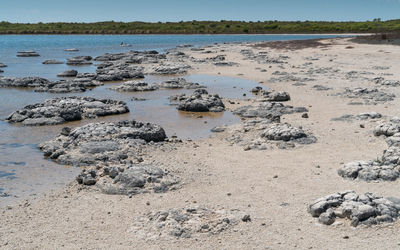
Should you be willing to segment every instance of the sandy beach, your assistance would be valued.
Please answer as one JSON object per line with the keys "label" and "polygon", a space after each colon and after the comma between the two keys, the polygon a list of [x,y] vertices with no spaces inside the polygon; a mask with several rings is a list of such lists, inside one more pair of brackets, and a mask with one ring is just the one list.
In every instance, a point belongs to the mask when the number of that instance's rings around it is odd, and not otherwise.
{"label": "sandy beach", "polygon": [[[289,93],[291,98],[283,104],[295,107],[305,107],[308,111],[281,115],[280,121],[302,129],[316,138],[316,142],[308,144],[295,143],[282,145],[273,141],[267,141],[262,150],[243,144],[254,131],[247,132],[244,124],[248,119],[242,118],[242,122],[226,127],[224,131],[200,140],[174,141],[144,152],[143,163],[160,164],[180,180],[179,186],[166,192],[150,192],[133,195],[109,195],[101,192],[97,186],[83,186],[73,180],[68,186],[37,198],[0,208],[0,249],[259,249],[395,249],[400,247],[399,231],[400,221],[369,226],[361,225],[354,228],[346,218],[339,218],[331,225],[323,225],[306,210],[315,199],[350,189],[361,195],[368,192],[385,197],[400,197],[400,181],[369,181],[345,179],[338,175],[338,170],[346,163],[361,160],[367,161],[379,158],[387,147],[384,136],[374,136],[373,130],[382,120],[387,121],[392,117],[398,115],[400,87],[376,83],[378,76],[390,81],[400,80],[400,47],[393,45],[375,45],[354,43],[349,38],[321,39],[313,45],[296,46],[294,42],[284,45],[278,43],[274,45],[258,43],[220,44],[205,47],[206,53],[186,48],[177,48],[191,59],[183,58],[181,62],[191,66],[187,73],[226,76],[252,80],[261,83],[261,87]],[[219,211],[225,211],[239,220],[221,229],[194,233],[189,237],[180,237],[166,233],[151,223],[140,223],[139,219],[164,210],[186,210],[193,207],[203,207],[212,213],[204,216],[209,221],[219,217]],[[249,98],[245,100],[223,99],[226,109],[233,110],[250,105],[254,107],[265,102],[245,93]],[[345,89],[372,88],[380,93],[393,94],[392,98],[359,95],[355,97]],[[365,119],[350,118],[331,120],[346,115],[356,115],[368,112],[377,112],[383,116],[379,118]],[[226,65],[218,66],[205,59],[224,54]],[[235,136],[242,136],[242,144],[229,139]],[[265,62],[264,54],[278,62]]]}

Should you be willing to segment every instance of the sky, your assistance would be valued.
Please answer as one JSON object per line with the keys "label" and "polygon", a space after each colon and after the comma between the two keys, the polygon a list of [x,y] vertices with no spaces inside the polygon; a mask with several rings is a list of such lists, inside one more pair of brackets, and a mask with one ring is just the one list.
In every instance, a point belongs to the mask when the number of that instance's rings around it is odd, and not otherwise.
{"label": "sky", "polygon": [[294,21],[314,20],[325,21],[364,21],[379,18],[383,20],[400,19],[400,0],[1,0],[0,9],[0,21],[31,23],[42,22],[74,22],[121,21],[127,22],[131,21],[160,22],[170,21],[211,20],[215,21],[224,20],[262,21],[267,20]]}

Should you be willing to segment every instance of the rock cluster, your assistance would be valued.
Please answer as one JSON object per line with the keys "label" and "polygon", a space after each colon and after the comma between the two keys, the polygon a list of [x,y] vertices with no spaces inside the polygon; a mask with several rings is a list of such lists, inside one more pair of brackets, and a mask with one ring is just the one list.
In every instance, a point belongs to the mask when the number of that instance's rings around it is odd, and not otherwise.
{"label": "rock cluster", "polygon": [[21,123],[28,126],[36,126],[60,124],[71,121],[79,120],[87,118],[95,118],[101,116],[120,114],[130,112],[125,102],[106,99],[99,99],[88,97],[63,97],[59,98],[49,99],[44,102],[26,106],[22,109],[14,112],[7,118],[8,121],[14,123]]}
{"label": "rock cluster", "polygon": [[386,80],[382,77],[376,77],[378,78],[374,78],[373,81],[377,84],[384,86],[388,86],[395,87],[400,86],[400,81],[398,80]]}
{"label": "rock cluster", "polygon": [[288,92],[282,91],[263,90],[255,91],[259,89],[253,88],[252,91],[253,93],[257,94],[257,100],[260,101],[279,102],[289,101],[290,100],[290,96]]}
{"label": "rock cluster", "polygon": [[178,110],[194,112],[221,112],[225,110],[225,105],[224,105],[220,96],[216,94],[211,96],[205,89],[197,89],[190,95],[182,94],[169,97],[172,102],[176,101],[179,103],[177,108]]}
{"label": "rock cluster", "polygon": [[85,185],[96,185],[100,190],[102,192],[106,194],[121,195],[133,195],[152,191],[158,193],[167,191],[178,187],[179,179],[169,173],[154,165],[138,164],[129,164],[127,165],[120,165],[100,166],[86,170],[83,170],[81,174],[77,177],[77,183]]}
{"label": "rock cluster", "polygon": [[82,92],[86,91],[88,87],[93,87],[98,86],[103,84],[98,81],[92,80],[92,78],[88,78],[80,77],[78,73],[77,78],[70,80],[50,81],[46,79],[38,77],[24,77],[20,78],[8,77],[0,77],[0,87],[21,87],[32,88],[38,92],[63,93],[78,92]]}
{"label": "rock cluster", "polygon": [[262,118],[267,119],[278,122],[280,121],[280,116],[285,114],[300,113],[309,112],[305,107],[295,107],[287,105],[277,102],[266,102],[268,103],[263,103],[257,106],[246,106],[236,109],[233,113],[243,118]]}
{"label": "rock cluster", "polygon": [[319,222],[326,225],[330,225],[334,223],[336,218],[351,219],[351,225],[355,227],[359,225],[366,225],[368,226],[383,223],[393,222],[398,219],[400,208],[400,199],[396,198],[383,198],[370,193],[358,194],[353,191],[346,191],[333,194],[317,199],[308,206],[308,212],[314,217],[318,217]]}
{"label": "rock cluster", "polygon": [[97,75],[96,76],[96,80],[103,81],[119,81],[133,79],[137,79],[144,78],[143,69],[143,67],[126,63],[126,62],[117,61],[114,61],[110,62],[105,62],[99,65],[98,66],[96,71]]}
{"label": "rock cluster", "polygon": [[168,209],[149,213],[143,216],[138,217],[134,221],[130,231],[137,237],[148,240],[158,240],[162,238],[174,237],[179,238],[186,238],[195,237],[202,234],[215,235],[227,230],[240,223],[251,221],[249,216],[238,210],[232,210],[220,209],[216,210],[205,207],[184,207],[186,208],[172,209]]}
{"label": "rock cluster", "polygon": [[138,122],[133,120],[124,120],[126,121],[92,123],[74,129],[64,128],[60,135],[50,141],[42,143],[39,146],[46,156],[61,164],[77,166],[92,166],[95,164],[123,164],[141,162],[141,153],[145,148],[148,143],[157,142],[162,142],[167,138],[163,128],[155,124]]}
{"label": "rock cluster", "polygon": [[374,112],[367,112],[365,113],[361,113],[357,115],[346,114],[336,118],[332,118],[332,121],[345,121],[350,122],[354,120],[370,120],[382,118],[382,116],[380,113]]}
{"label": "rock cluster", "polygon": [[125,82],[122,84],[117,86],[111,87],[108,89],[124,92],[138,92],[149,91],[153,91],[158,89],[158,86],[153,84],[149,84],[145,82],[141,81],[127,81],[129,82]]}
{"label": "rock cluster", "polygon": [[165,64],[163,65],[155,66],[152,73],[155,74],[164,75],[168,75],[185,74],[190,67],[189,65],[175,64]]}
{"label": "rock cluster", "polygon": [[381,122],[374,130],[374,135],[378,136],[382,135],[387,137],[386,141],[388,145],[388,149],[384,151],[383,155],[378,159],[367,161],[358,161],[347,163],[338,170],[338,174],[344,178],[357,179],[367,181],[393,181],[400,177],[400,118],[394,117],[388,122]]}
{"label": "rock cluster", "polygon": [[386,93],[379,90],[375,88],[368,88],[358,87],[356,88],[346,88],[344,92],[337,93],[336,95],[354,99],[359,99],[363,101],[362,103],[352,102],[348,104],[359,104],[374,105],[378,103],[384,103],[393,100],[395,96],[394,94]]}

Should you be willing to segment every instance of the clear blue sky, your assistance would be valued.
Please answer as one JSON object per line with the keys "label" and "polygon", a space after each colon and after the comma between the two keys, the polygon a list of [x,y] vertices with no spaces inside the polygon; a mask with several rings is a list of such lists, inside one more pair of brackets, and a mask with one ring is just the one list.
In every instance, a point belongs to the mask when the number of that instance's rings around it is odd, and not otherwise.
{"label": "clear blue sky", "polygon": [[358,21],[371,20],[378,17],[383,20],[394,19],[400,19],[400,0],[2,0],[0,6],[0,20],[15,22],[51,22],[55,21],[76,22],[89,22],[113,20],[118,21],[142,21],[155,22],[159,21],[216,20],[244,20],[248,21],[269,20],[301,20]]}

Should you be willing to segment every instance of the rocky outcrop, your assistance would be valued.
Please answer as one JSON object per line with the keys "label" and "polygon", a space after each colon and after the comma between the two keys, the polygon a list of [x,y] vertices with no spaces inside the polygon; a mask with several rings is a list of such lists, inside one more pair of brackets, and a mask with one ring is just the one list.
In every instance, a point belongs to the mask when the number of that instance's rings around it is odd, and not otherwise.
{"label": "rocky outcrop", "polygon": [[249,215],[237,209],[215,209],[197,206],[195,207],[187,207],[176,209],[168,209],[149,213],[143,216],[134,219],[133,225],[129,231],[135,236],[147,240],[155,240],[173,238],[196,238],[203,234],[212,235],[217,235],[241,223],[247,223],[251,221],[251,219]]}
{"label": "rocky outcrop", "polygon": [[178,187],[179,179],[175,177],[167,171],[162,170],[160,167],[152,165],[140,164],[132,164],[128,165],[115,165],[92,168],[87,170],[83,170],[81,174],[77,178],[78,184],[89,185],[96,185],[100,190],[102,192],[106,194],[119,195],[133,195],[152,191],[158,193],[165,192]]}
{"label": "rocky outcrop", "polygon": [[190,67],[189,65],[173,64],[167,64],[163,65],[155,66],[152,72],[152,74],[167,75],[185,74]]}
{"label": "rocky outcrop", "polygon": [[359,225],[367,225],[367,226],[384,223],[390,223],[396,221],[399,215],[400,207],[400,199],[396,198],[384,198],[370,193],[358,194],[353,191],[346,191],[333,194],[317,199],[308,206],[308,211],[313,217],[317,217],[320,223],[327,225],[330,225],[334,223],[336,219],[351,219],[351,225],[355,227]]}
{"label": "rocky outcrop", "polygon": [[159,88],[166,89],[181,89],[183,88],[188,89],[192,89],[205,88],[205,87],[197,83],[188,82],[186,79],[182,78],[173,78],[175,79],[171,79],[158,84]]}
{"label": "rocky outcrop", "polygon": [[178,110],[194,112],[221,112],[225,110],[225,107],[219,95],[209,95],[205,89],[198,89],[193,92],[193,94],[191,95],[182,94],[174,96],[171,96],[170,99],[173,102],[178,102]]}
{"label": "rocky outcrop", "polygon": [[353,101],[348,104],[357,104],[374,105],[380,103],[385,103],[391,101],[395,98],[395,95],[390,93],[386,93],[379,90],[375,88],[366,88],[359,87],[355,88],[346,88],[344,92],[337,93],[336,95],[345,97],[362,101],[362,102]]}
{"label": "rocky outcrop", "polygon": [[89,118],[95,118],[100,116],[115,115],[129,112],[129,110],[125,103],[121,101],[116,101],[108,99],[97,99],[89,97],[64,97],[62,98],[56,98],[47,100],[43,103],[39,103],[27,106],[20,110],[18,110],[11,114],[7,119],[9,122],[16,123],[21,123],[28,126],[33,126],[52,125],[65,123],[71,121],[79,120]]}
{"label": "rocky outcrop", "polygon": [[153,84],[154,85],[151,85],[145,82],[141,81],[127,81],[129,82],[124,82],[124,83],[117,86],[111,87],[108,89],[124,92],[138,92],[149,91],[153,91],[158,89],[158,86]]}
{"label": "rocky outcrop", "polygon": [[137,79],[144,78],[143,69],[143,67],[141,67],[134,65],[128,64],[124,62],[116,61],[118,62],[110,62],[104,63],[98,66],[96,73],[97,73],[96,80],[103,81],[120,81],[130,79]]}
{"label": "rocky outcrop", "polygon": [[147,144],[154,142],[162,142],[167,138],[163,128],[155,124],[138,122],[133,120],[127,120],[125,121],[92,123],[72,130],[68,128],[63,129],[60,135],[50,141],[40,144],[39,148],[43,151],[45,156],[55,160],[59,164],[78,166],[92,166],[96,164],[117,164],[138,163],[142,161],[141,152],[145,149]]}
{"label": "rocky outcrop", "polygon": [[374,136],[385,136],[388,147],[384,152],[382,156],[376,159],[367,161],[356,161],[345,164],[338,170],[338,174],[344,178],[351,179],[356,179],[366,181],[394,181],[398,179],[400,175],[400,118],[394,117],[389,122],[382,121],[374,130]]}
{"label": "rocky outcrop", "polygon": [[80,66],[81,65],[88,65],[92,64],[91,59],[92,61],[92,57],[90,56],[78,56],[70,58],[69,58],[66,63],[68,65]]}
{"label": "rocky outcrop", "polygon": [[24,77],[20,78],[10,77],[0,77],[0,87],[22,87],[33,88],[45,86],[49,85],[51,82],[48,80],[43,78],[37,77]]}
{"label": "rocky outcrop", "polygon": [[348,114],[340,116],[340,117],[330,119],[333,121],[345,121],[350,122],[354,120],[370,120],[382,118],[382,116],[380,113],[374,112],[364,112],[366,113],[361,113],[357,115],[352,115]]}

